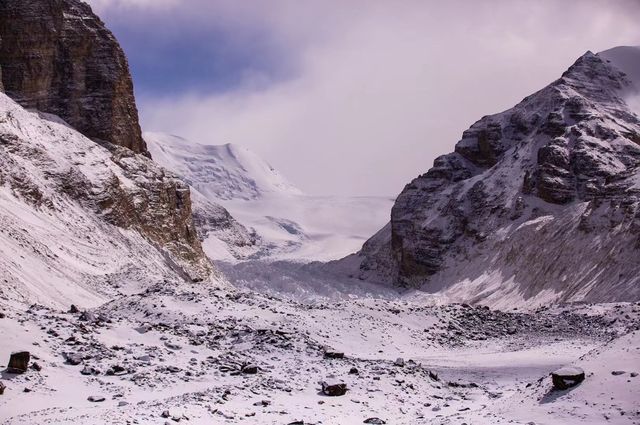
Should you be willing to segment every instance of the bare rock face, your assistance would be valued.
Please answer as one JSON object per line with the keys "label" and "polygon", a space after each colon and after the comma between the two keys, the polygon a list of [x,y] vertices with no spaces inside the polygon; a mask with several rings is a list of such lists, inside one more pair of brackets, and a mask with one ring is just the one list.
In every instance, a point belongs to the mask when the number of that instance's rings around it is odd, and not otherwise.
{"label": "bare rock face", "polygon": [[104,141],[148,155],[145,143],[142,138],[127,60],[115,37],[85,3],[79,0],[0,0],[0,64],[2,85],[0,89],[24,107],[57,115],[86,136],[94,140]]}
{"label": "bare rock face", "polygon": [[496,302],[507,293],[526,300],[548,290],[557,299],[627,300],[640,298],[638,267],[634,260],[640,245],[640,121],[623,99],[623,95],[632,83],[623,72],[598,55],[588,52],[566,71],[561,78],[507,111],[482,118],[465,131],[454,152],[437,158],[429,171],[406,186],[393,206],[390,224],[367,242],[360,253],[360,278],[434,290],[450,289],[453,297],[460,301],[480,301],[493,297]]}

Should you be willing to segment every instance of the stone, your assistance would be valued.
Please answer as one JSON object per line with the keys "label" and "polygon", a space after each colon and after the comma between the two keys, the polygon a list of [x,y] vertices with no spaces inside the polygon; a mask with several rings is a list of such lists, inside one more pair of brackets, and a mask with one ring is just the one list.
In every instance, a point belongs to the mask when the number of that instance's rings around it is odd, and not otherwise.
{"label": "stone", "polygon": [[585,378],[585,372],[581,368],[575,367],[563,367],[551,373],[552,381],[554,388],[558,390],[565,390],[572,387],[577,385],[582,382]]}
{"label": "stone", "polygon": [[369,418],[363,421],[363,423],[367,424],[382,425],[387,423],[385,421],[381,419],[376,417],[371,417],[373,418]]}
{"label": "stone", "polygon": [[625,371],[615,370],[617,371],[612,371],[611,374],[615,376],[617,376],[622,375],[626,373]]}
{"label": "stone", "polygon": [[182,349],[182,346],[176,343],[166,341],[165,344],[166,347],[172,350],[178,350]]}
{"label": "stone", "polygon": [[638,373],[636,372],[631,372],[630,375],[632,377],[637,377],[638,375]]}
{"label": "stone", "polygon": [[87,399],[88,401],[93,402],[103,402],[106,400],[105,397],[101,396],[89,396]]}
{"label": "stone", "polygon": [[79,309],[73,304],[69,307],[68,313],[74,314],[79,313]]}
{"label": "stone", "polygon": [[26,108],[54,114],[91,139],[107,142],[130,149],[134,152],[149,155],[142,136],[127,59],[118,42],[99,17],[94,14],[89,6],[80,0],[0,0],[0,63],[2,83],[5,93]]}
{"label": "stone", "polygon": [[31,365],[31,368],[36,371],[40,371],[42,370],[42,366],[39,363],[35,362]]}
{"label": "stone", "polygon": [[89,366],[85,366],[81,371],[80,373],[83,375],[87,376],[92,375],[98,375],[101,373],[96,369],[94,368]]}
{"label": "stone", "polygon": [[359,374],[359,370],[355,367],[352,367],[351,369],[350,367],[349,374],[357,374],[355,375]]}
{"label": "stone", "polygon": [[3,395],[6,388],[6,385],[4,383],[0,381],[0,395]]}
{"label": "stone", "polygon": [[258,366],[251,364],[243,366],[241,370],[243,374],[257,374],[259,369]]}
{"label": "stone", "polygon": [[70,365],[78,365],[82,363],[83,359],[83,358],[80,354],[76,353],[71,353],[65,352],[64,351],[63,356],[65,358],[65,362]]}
{"label": "stone", "polygon": [[399,367],[403,367],[405,366],[405,362],[403,358],[397,358],[394,363],[394,365]]}
{"label": "stone", "polygon": [[10,355],[10,359],[7,368],[7,372],[15,374],[21,374],[27,371],[30,359],[30,353],[26,351],[20,352],[15,352]]}
{"label": "stone", "polygon": [[344,354],[343,352],[339,352],[328,347],[324,347],[324,356],[325,358],[334,359],[340,359],[344,358]]}
{"label": "stone", "polygon": [[164,418],[169,418],[171,416],[169,410],[165,410],[161,413],[161,417]]}
{"label": "stone", "polygon": [[341,396],[345,395],[348,390],[347,385],[344,383],[329,384],[325,382],[322,382],[322,393],[327,396]]}

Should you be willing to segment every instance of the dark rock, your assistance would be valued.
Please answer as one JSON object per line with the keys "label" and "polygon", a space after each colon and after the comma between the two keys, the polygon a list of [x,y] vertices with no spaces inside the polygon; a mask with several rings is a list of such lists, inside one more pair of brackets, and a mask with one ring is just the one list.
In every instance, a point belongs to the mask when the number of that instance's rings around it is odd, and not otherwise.
{"label": "dark rock", "polygon": [[93,402],[103,402],[106,400],[105,397],[99,396],[89,396],[87,399],[88,401]]}
{"label": "dark rock", "polygon": [[565,390],[569,388],[577,385],[582,382],[585,378],[585,372],[581,368],[575,367],[563,367],[551,373],[552,381],[554,388],[560,390]]}
{"label": "dark rock", "polygon": [[30,353],[25,351],[21,352],[15,352],[10,355],[10,359],[7,368],[7,373],[19,374],[23,373],[27,371],[30,359]]}
{"label": "dark rock", "polygon": [[241,370],[243,374],[257,374],[259,369],[258,366],[250,364],[248,365],[243,366]]}
{"label": "dark rock", "polygon": [[329,384],[325,382],[322,382],[322,391],[324,395],[329,396],[341,396],[345,395],[348,389],[346,383]]}
{"label": "dark rock", "polygon": [[31,368],[36,371],[40,371],[42,370],[42,366],[39,363],[35,362],[31,365]]}
{"label": "dark rock", "polygon": [[381,419],[376,417],[371,417],[373,418],[369,418],[363,421],[363,423],[368,424],[381,425],[386,423],[385,421]]}
{"label": "dark rock", "polygon": [[0,313],[0,319],[4,319],[6,317],[5,313],[1,312]]}
{"label": "dark rock", "polygon": [[109,142],[148,155],[146,145],[142,137],[127,60],[115,37],[84,2],[77,0],[44,1],[40,0],[0,0],[0,63],[2,83],[5,92],[24,107],[57,115],[89,138]]}
{"label": "dark rock", "polygon": [[271,401],[267,400],[263,400],[253,403],[254,406],[261,406],[266,407],[270,405],[271,403]]}
{"label": "dark rock", "polygon": [[26,387],[23,389],[24,394],[25,393],[30,393],[32,390],[30,388]]}
{"label": "dark rock", "polygon": [[89,311],[84,311],[80,314],[79,319],[79,320],[89,322],[94,322],[97,320],[95,314]]}
{"label": "dark rock", "polygon": [[394,365],[399,367],[403,367],[405,366],[405,362],[403,358],[397,358],[394,363]]}
{"label": "dark rock", "polygon": [[355,367],[353,367],[349,370],[349,374],[357,374],[355,375],[359,374],[359,370]]}
{"label": "dark rock", "polygon": [[340,359],[344,358],[344,354],[345,353],[332,350],[328,350],[326,348],[324,352],[324,356],[325,358],[336,359]]}
{"label": "dark rock", "polygon": [[161,414],[161,417],[164,418],[169,418],[171,416],[169,411],[168,410],[164,410]]}
{"label": "dark rock", "polygon": [[4,383],[0,381],[0,395],[3,395],[6,388],[6,385]]}
{"label": "dark rock", "polygon": [[79,313],[79,309],[74,305],[72,304],[67,312],[73,314]]}
{"label": "dark rock", "polygon": [[291,422],[288,424],[286,425],[304,425],[305,423],[305,422],[301,420],[299,421],[295,421]]}
{"label": "dark rock", "polygon": [[78,365],[82,363],[83,359],[82,355],[81,355],[77,353],[73,353],[63,352],[63,357],[64,357],[67,364],[72,365]]}
{"label": "dark rock", "polygon": [[625,374],[627,372],[618,370],[616,371],[612,371],[611,374],[615,376],[617,376]]}

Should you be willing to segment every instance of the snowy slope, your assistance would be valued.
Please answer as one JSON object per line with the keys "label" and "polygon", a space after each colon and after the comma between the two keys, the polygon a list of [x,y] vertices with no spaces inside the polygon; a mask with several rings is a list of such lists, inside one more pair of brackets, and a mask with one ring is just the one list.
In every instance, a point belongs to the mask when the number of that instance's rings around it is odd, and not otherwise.
{"label": "snowy slope", "polygon": [[231,145],[207,146],[194,143],[178,137],[157,133],[145,133],[144,136],[155,161],[178,174],[194,189],[195,209],[198,197],[223,205],[236,220],[255,234],[258,239],[256,248],[237,249],[215,236],[205,239],[203,244],[206,252],[213,260],[256,259],[327,260],[339,258],[357,250],[371,233],[377,230],[388,220],[392,199],[385,197],[326,197],[305,195],[282,177],[277,171],[248,150]]}
{"label": "snowy slope", "polygon": [[[123,159],[137,172],[132,174],[114,162],[112,153],[68,127],[63,122],[26,111],[0,92],[0,225],[0,273],[2,280],[0,295],[3,299],[67,308],[72,302],[82,306],[95,306],[121,291],[136,291],[152,282],[181,279],[184,272],[178,265],[179,259],[171,249],[151,242],[132,227],[127,229],[109,223],[124,221],[113,216],[119,206],[111,205],[113,188],[119,188],[119,201],[126,203],[129,195],[136,202],[147,202],[144,186],[159,177],[153,173],[164,173],[148,159],[138,156]],[[188,253],[188,246],[178,248]],[[129,213],[136,214],[133,207]]]}
{"label": "snowy slope", "polygon": [[220,145],[205,145],[193,143],[179,137],[161,133],[145,132],[143,136],[146,142],[150,145],[149,149],[152,156],[158,163],[182,176],[191,186],[211,200],[243,199],[247,200],[259,198],[272,193],[300,194],[301,192],[284,178],[271,166],[252,152],[245,148],[230,144]]}

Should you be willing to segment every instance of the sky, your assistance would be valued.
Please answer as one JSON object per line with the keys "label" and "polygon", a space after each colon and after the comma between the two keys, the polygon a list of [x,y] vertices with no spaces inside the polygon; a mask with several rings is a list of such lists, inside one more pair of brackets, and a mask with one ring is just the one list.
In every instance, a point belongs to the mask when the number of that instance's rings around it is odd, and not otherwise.
{"label": "sky", "polygon": [[131,66],[143,130],[169,132],[203,144],[235,143],[255,151],[306,193],[321,195],[370,196],[395,196],[414,178],[428,170],[437,156],[452,151],[462,132],[481,117],[505,110],[559,77],[564,70],[587,50],[596,52],[620,45],[640,45],[640,0],[451,0],[447,1],[413,0],[386,1],[368,0],[88,0],[120,41]]}

